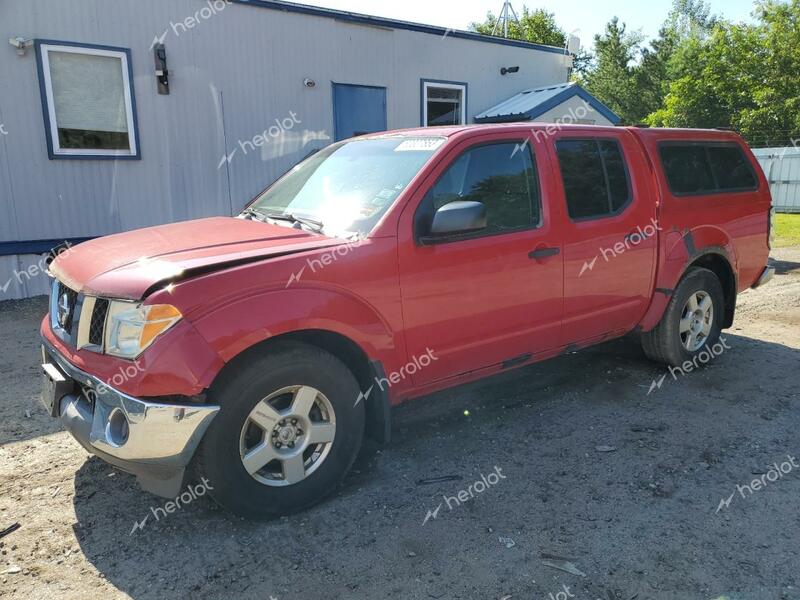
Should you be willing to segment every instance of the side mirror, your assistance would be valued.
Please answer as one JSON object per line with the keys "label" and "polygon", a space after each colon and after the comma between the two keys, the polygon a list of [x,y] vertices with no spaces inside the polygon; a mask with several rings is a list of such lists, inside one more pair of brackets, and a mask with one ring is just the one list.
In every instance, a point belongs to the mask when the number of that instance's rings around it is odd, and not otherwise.
{"label": "side mirror", "polygon": [[430,231],[430,236],[442,236],[475,231],[487,228],[487,215],[485,206],[482,202],[466,201],[456,201],[446,204],[435,213]]}

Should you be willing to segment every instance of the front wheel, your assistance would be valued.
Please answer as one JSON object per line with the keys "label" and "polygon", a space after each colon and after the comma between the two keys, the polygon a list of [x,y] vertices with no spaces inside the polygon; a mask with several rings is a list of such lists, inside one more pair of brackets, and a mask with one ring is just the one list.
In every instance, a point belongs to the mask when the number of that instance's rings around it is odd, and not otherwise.
{"label": "front wheel", "polygon": [[713,347],[719,341],[725,310],[723,289],[718,278],[712,271],[702,268],[691,268],[681,281],[674,293],[661,320],[656,328],[642,335],[642,342],[645,353],[650,359],[673,366],[680,366],[687,361],[691,361],[705,349]]}
{"label": "front wheel", "polygon": [[225,375],[217,399],[220,405],[220,412],[206,434],[196,456],[197,474],[208,487],[210,495],[224,507],[241,516],[260,517],[292,513],[313,505],[335,490],[352,466],[362,442],[365,418],[364,402],[358,403],[359,389],[355,378],[345,365],[331,354],[315,347],[297,343],[282,343],[264,355],[256,358]]}

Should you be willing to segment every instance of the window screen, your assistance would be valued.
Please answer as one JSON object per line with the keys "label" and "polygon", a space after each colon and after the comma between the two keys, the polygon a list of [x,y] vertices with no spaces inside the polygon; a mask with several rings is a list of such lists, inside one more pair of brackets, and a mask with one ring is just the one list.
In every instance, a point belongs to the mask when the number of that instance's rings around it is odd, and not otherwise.
{"label": "window screen", "polygon": [[60,52],[50,52],[49,59],[55,112],[59,139],[61,148],[118,149],[129,149],[129,142],[123,78],[120,58]]}
{"label": "window screen", "polygon": [[679,195],[699,195],[712,193],[751,190],[757,189],[758,183],[752,167],[739,146],[735,144],[666,143],[661,145],[660,152],[662,163],[671,191]]}
{"label": "window screen", "polygon": [[517,143],[500,143],[475,148],[467,151],[459,157],[430,190],[422,204],[422,209],[430,221],[436,210],[449,203],[456,201],[475,201],[483,203],[487,210],[487,231],[497,233],[530,227],[539,223],[541,210],[539,186],[534,157],[529,147],[521,151]]}
{"label": "window screen", "polygon": [[558,141],[556,145],[570,218],[575,219],[596,218],[612,214],[623,208],[630,200],[630,187],[624,158],[619,144],[614,140],[590,139],[566,139]]}
{"label": "window screen", "polygon": [[43,44],[39,53],[44,80],[44,90],[48,113],[49,137],[54,155],[93,155],[132,156],[138,153],[133,133],[132,85],[129,79],[128,58],[125,50],[87,48],[53,44]]}

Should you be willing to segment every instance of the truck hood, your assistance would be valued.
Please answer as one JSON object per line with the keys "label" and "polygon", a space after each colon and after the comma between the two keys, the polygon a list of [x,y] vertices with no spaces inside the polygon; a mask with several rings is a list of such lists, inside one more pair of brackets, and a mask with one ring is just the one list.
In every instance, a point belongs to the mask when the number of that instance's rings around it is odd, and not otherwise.
{"label": "truck hood", "polygon": [[216,217],[148,228],[99,238],[70,248],[62,252],[50,266],[51,273],[66,285],[79,292],[98,296],[137,300],[144,298],[154,286],[188,278],[193,276],[250,262],[344,244],[342,240],[276,225],[227,217]]}

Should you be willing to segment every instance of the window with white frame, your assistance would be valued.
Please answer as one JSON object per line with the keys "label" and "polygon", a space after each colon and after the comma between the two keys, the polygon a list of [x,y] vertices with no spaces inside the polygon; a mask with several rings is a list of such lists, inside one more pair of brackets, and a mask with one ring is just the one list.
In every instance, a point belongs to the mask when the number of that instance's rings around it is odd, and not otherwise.
{"label": "window with white frame", "polygon": [[125,49],[40,41],[36,43],[49,154],[51,158],[76,158],[85,157],[108,158],[139,158],[139,151],[136,130],[136,119],[129,51]]}
{"label": "window with white frame", "polygon": [[423,111],[422,126],[462,125],[467,123],[467,84],[458,83],[423,81],[423,96],[422,101]]}

